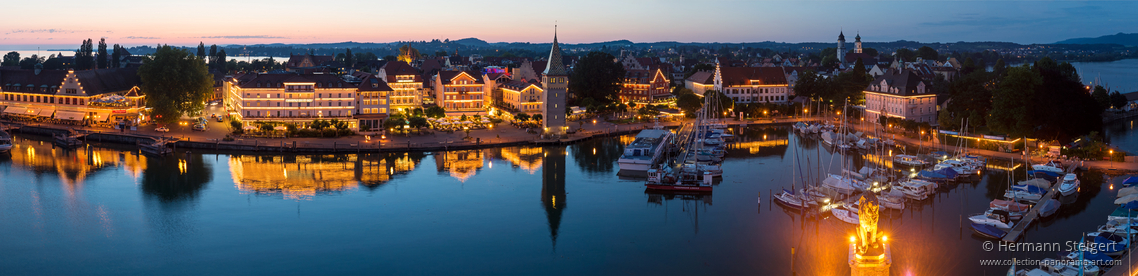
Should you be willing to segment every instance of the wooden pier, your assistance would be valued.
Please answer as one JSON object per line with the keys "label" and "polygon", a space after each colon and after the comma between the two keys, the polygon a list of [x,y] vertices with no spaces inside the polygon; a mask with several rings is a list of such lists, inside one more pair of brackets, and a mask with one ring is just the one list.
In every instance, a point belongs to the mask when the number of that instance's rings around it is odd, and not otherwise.
{"label": "wooden pier", "polygon": [[[1006,242],[1016,242],[1027,228],[1039,215],[1043,206],[1045,201],[1052,199],[1059,193],[1059,187],[1063,177],[1061,175],[1058,180],[1050,187],[1048,191],[1024,216],[1003,238],[1002,240]],[[1069,164],[1065,170],[1068,173],[1072,173],[1078,168],[1078,164]]]}

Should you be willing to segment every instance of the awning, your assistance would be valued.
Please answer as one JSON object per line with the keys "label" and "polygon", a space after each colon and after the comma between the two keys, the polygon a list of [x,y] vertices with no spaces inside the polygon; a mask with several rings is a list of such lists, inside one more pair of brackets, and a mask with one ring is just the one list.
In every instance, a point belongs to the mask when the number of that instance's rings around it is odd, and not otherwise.
{"label": "awning", "polygon": [[11,106],[4,110],[4,113],[15,114],[23,114],[27,111],[27,107]]}
{"label": "awning", "polygon": [[97,111],[93,118],[92,117],[93,121],[98,122],[102,122],[107,121],[110,117],[111,112],[109,111]]}
{"label": "awning", "polygon": [[47,107],[49,108],[46,108],[40,109],[37,115],[39,116],[46,117],[52,117],[52,116],[55,112],[55,108]]}
{"label": "awning", "polygon": [[37,115],[40,110],[40,108],[38,108],[28,107],[24,113],[22,114],[25,115],[33,116]]}
{"label": "awning", "polygon": [[60,110],[56,112],[55,117],[56,119],[67,120],[72,120],[79,121],[83,120],[85,116],[85,112],[75,111],[68,111]]}

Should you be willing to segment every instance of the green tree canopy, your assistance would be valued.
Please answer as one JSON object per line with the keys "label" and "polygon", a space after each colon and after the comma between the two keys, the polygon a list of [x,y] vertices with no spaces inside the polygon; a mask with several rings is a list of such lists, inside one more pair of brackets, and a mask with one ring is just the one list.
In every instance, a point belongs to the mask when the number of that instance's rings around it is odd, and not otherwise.
{"label": "green tree canopy", "polygon": [[1032,114],[1029,113],[1029,103],[1034,96],[1036,88],[1042,85],[1041,77],[1026,67],[1015,67],[1008,70],[1008,75],[1002,81],[993,93],[992,102],[992,108],[988,124],[992,130],[1009,134],[1013,136],[1025,136],[1033,133],[1034,127]]}
{"label": "green tree canopy", "polygon": [[873,48],[863,48],[863,53],[864,53],[872,57],[875,57],[879,56],[879,51]]}
{"label": "green tree canopy", "polygon": [[917,54],[919,58],[920,57],[925,60],[938,60],[938,56],[939,58],[938,52],[934,49],[930,47],[926,46],[923,46],[917,50]]}
{"label": "green tree canopy", "polygon": [[1096,101],[1102,109],[1107,109],[1112,106],[1111,97],[1107,90],[1101,86],[1096,85],[1091,95]]}
{"label": "green tree canopy", "polygon": [[199,58],[193,55],[188,51],[166,46],[162,46],[142,64],[138,71],[142,84],[141,88],[147,99],[147,105],[153,108],[152,113],[156,121],[164,123],[176,122],[183,114],[192,115],[199,113],[204,107],[205,100],[212,96],[213,77],[208,71],[204,62]]}
{"label": "green tree canopy", "polygon": [[917,52],[912,51],[911,49],[905,48],[900,48],[895,51],[895,56],[899,58],[903,61],[907,61],[910,62],[915,61],[916,57],[918,56]]}
{"label": "green tree canopy", "polygon": [[615,57],[606,53],[593,51],[587,54],[578,61],[569,79],[569,90],[573,92],[579,98],[591,98],[600,103],[608,103],[618,101],[617,94],[621,88],[621,83],[625,75],[625,71],[622,65],[614,61]]}
{"label": "green tree canopy", "polygon": [[97,68],[101,69],[108,68],[109,64],[108,61],[109,61],[108,57],[107,46],[105,38],[101,38],[98,45],[98,49]]}
{"label": "green tree canopy", "polygon": [[20,61],[20,55],[17,51],[12,51],[4,55],[2,64],[0,62],[0,66],[18,66]]}
{"label": "green tree canopy", "polygon": [[1116,109],[1122,109],[1126,104],[1128,102],[1125,96],[1119,93],[1118,91],[1114,91],[1109,95],[1110,106]]}

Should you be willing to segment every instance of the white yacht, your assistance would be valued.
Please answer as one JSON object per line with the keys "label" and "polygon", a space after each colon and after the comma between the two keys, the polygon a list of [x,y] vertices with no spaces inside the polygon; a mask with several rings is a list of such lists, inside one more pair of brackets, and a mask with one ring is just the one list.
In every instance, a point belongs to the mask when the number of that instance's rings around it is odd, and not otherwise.
{"label": "white yacht", "polygon": [[919,156],[901,154],[894,156],[894,163],[914,167],[918,167],[926,165],[928,163],[918,157]]}
{"label": "white yacht", "polygon": [[633,142],[625,147],[624,152],[618,161],[618,164],[621,170],[632,171],[647,171],[650,167],[658,162],[663,156],[666,146],[673,135],[670,131],[662,129],[647,129],[641,131],[636,137]]}
{"label": "white yacht", "polygon": [[999,210],[991,210],[982,214],[976,214],[969,217],[970,221],[978,224],[982,224],[994,226],[1001,229],[1009,229],[1013,227],[1015,223],[1011,222],[1009,214],[1005,211]]}
{"label": "white yacht", "polygon": [[1079,191],[1080,182],[1077,177],[1074,173],[1069,173],[1064,176],[1059,188],[1060,193],[1064,196],[1067,196],[1075,193]]}

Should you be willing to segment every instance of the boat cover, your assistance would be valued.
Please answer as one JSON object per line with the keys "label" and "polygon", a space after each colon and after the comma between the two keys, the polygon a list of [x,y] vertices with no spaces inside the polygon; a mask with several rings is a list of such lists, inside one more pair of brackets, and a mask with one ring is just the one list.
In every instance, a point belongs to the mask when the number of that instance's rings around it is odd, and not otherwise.
{"label": "boat cover", "polygon": [[1045,189],[1049,188],[1052,184],[1050,182],[1044,179],[1042,179],[1036,178],[1038,179],[1033,179],[1025,181],[1021,181],[1017,183],[1020,185],[1029,185]]}
{"label": "boat cover", "polygon": [[1138,194],[1134,194],[1126,196],[1116,199],[1113,204],[1125,204],[1129,202],[1136,201],[1138,201]]}
{"label": "boat cover", "polygon": [[1121,198],[1122,197],[1135,194],[1138,194],[1138,187],[1125,187],[1127,188],[1123,188],[1118,191],[1117,197]]}
{"label": "boat cover", "polygon": [[1129,177],[1123,181],[1123,185],[1126,186],[1130,186],[1136,184],[1138,184],[1138,177]]}

